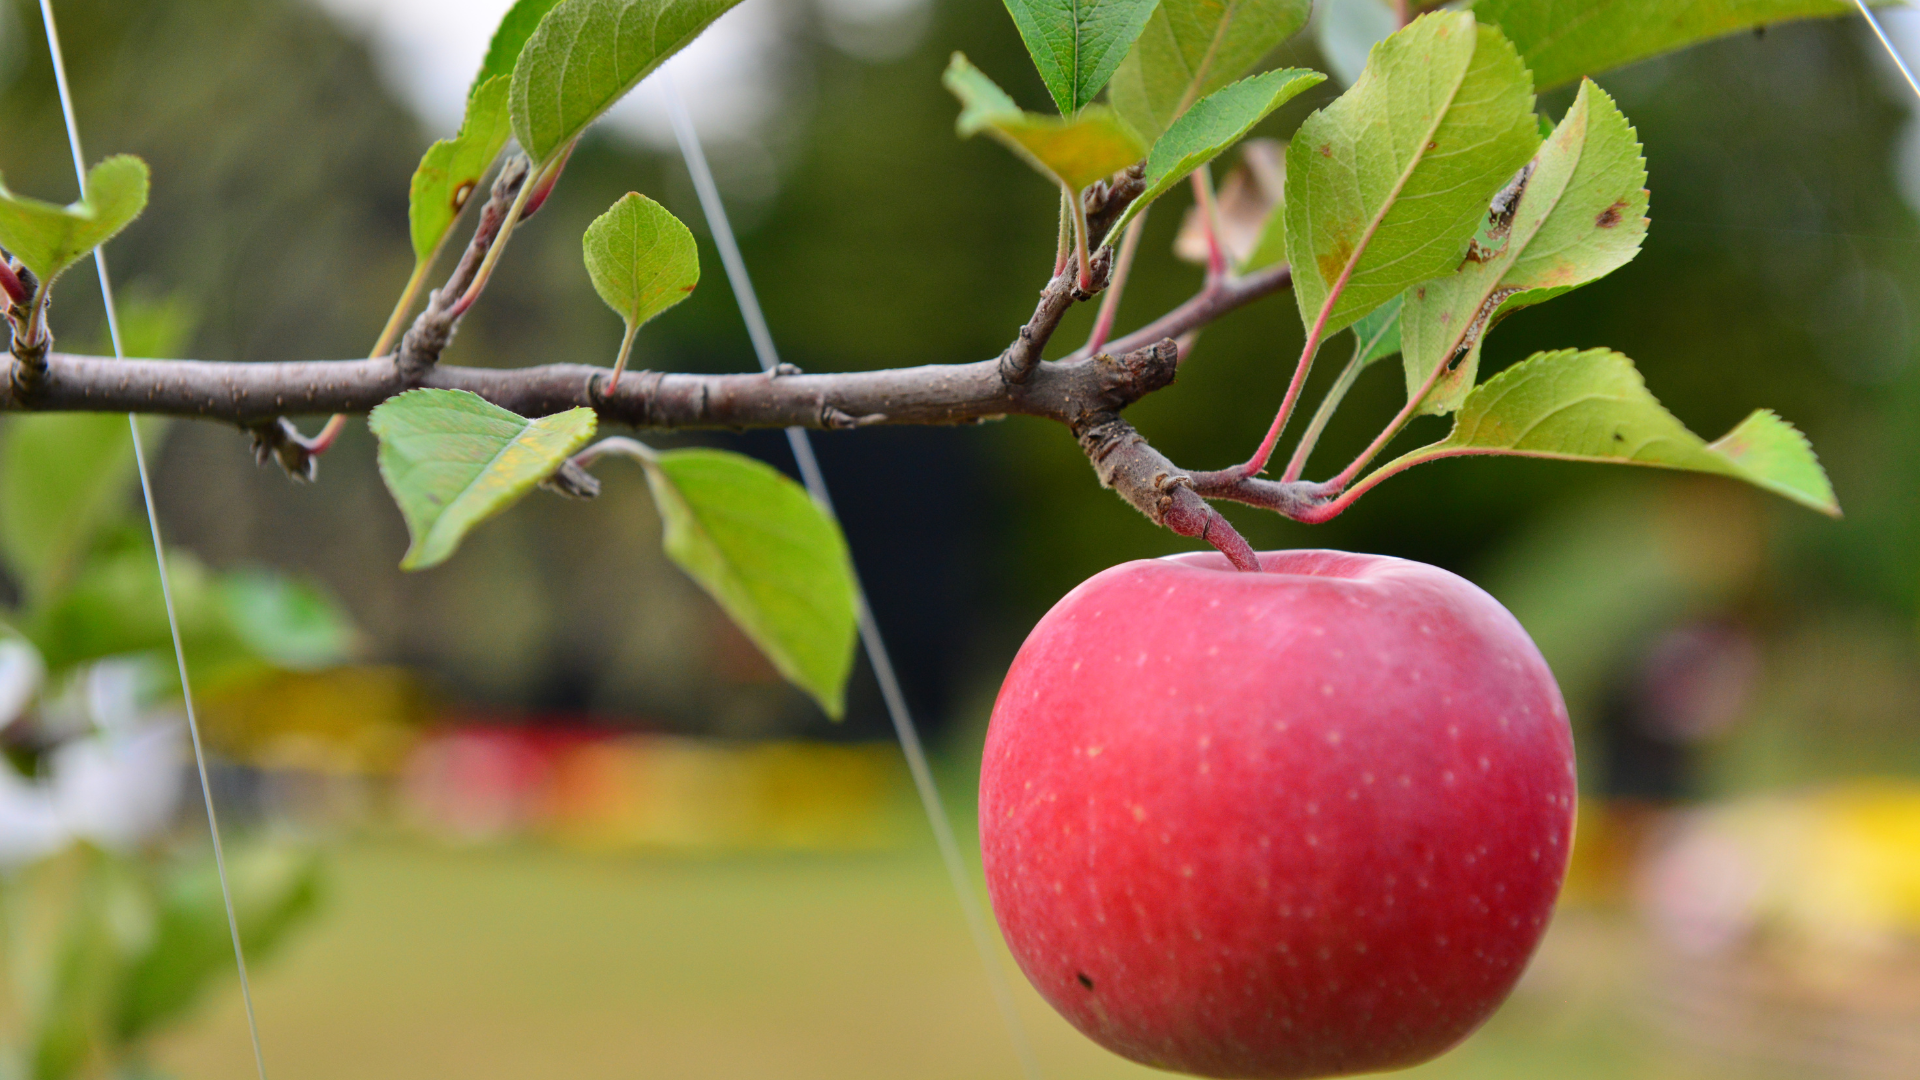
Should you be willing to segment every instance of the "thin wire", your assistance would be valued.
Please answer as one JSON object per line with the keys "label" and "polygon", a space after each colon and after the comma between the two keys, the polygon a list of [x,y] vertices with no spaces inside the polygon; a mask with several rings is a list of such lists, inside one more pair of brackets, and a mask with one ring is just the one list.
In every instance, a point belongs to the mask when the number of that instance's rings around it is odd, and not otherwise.
{"label": "thin wire", "polygon": [[1916,95],[1920,97],[1920,83],[1890,40],[1865,0],[1855,0],[1856,5],[1880,42]]}
{"label": "thin wire", "polygon": [[[856,574],[856,594],[859,636],[870,660],[885,703],[990,986],[1025,1076],[1032,1080],[1042,1077],[1039,1063],[1016,1008],[1012,988],[994,950],[984,911],[979,904],[922,744],[878,626]],[[673,127],[762,370],[772,373],[781,363],[694,125],[669,69],[662,73]],[[830,514],[835,513],[827,486],[805,428],[790,427],[785,430],[807,491]]]}
{"label": "thin wire", "polygon": [[[252,1047],[260,1080],[266,1080],[266,1071],[247,970],[194,703],[149,472],[136,415],[130,412],[128,418],[137,470],[154,547],[160,584],[184,699],[186,715],[202,794],[207,814],[218,875],[235,956]],[[63,57],[50,0],[39,1],[77,180],[84,196],[86,170]],[[95,248],[94,257],[115,359],[125,359],[111,282],[103,249]]]}

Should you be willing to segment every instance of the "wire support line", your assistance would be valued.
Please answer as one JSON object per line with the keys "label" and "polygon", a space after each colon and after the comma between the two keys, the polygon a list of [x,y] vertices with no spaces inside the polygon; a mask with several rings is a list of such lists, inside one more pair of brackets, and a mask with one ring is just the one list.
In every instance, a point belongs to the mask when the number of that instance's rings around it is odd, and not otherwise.
{"label": "wire support line", "polygon": [[[255,1062],[260,1080],[267,1080],[263,1051],[211,787],[208,768],[200,733],[150,475],[136,414],[127,414],[138,476],[155,553],[162,598],[171,636],[197,772],[206,812]],[[85,163],[61,45],[50,0],[38,0],[77,180],[85,198]],[[113,352],[117,361],[125,356],[109,270],[102,248],[93,252]]]}
{"label": "wire support line", "polygon": [[1854,0],[1855,4],[1881,44],[1915,94],[1920,97],[1920,84],[1904,59],[1895,47],[1865,0]]}
{"label": "wire support line", "polygon": [[[977,897],[925,751],[856,567],[855,576],[858,634],[871,663],[888,712],[993,995],[1025,1077],[1040,1080],[1042,1073],[1032,1043],[1018,1014],[1012,988],[994,948],[985,913]],[[761,368],[770,374],[778,370],[780,360],[695,127],[669,68],[662,73],[672,125]],[[789,427],[785,432],[807,491],[830,515],[837,518],[828,488],[805,428]]]}

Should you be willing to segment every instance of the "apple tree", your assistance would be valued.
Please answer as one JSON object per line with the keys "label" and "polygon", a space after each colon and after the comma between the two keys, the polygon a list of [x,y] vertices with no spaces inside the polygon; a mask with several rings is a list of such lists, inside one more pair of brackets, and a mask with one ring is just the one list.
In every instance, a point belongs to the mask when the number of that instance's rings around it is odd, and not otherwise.
{"label": "apple tree", "polygon": [[[1648,236],[1647,166],[1632,121],[1588,75],[1740,30],[1857,10],[1849,0],[1492,0],[1446,5],[1400,0],[1353,83],[1294,129],[1256,194],[1226,205],[1211,166],[1325,74],[1264,62],[1309,22],[1311,0],[1005,0],[1050,100],[1036,111],[958,52],[943,77],[957,104],[956,134],[1000,142],[1060,194],[1052,265],[1032,267],[1038,302],[999,355],[975,362],[844,373],[695,374],[627,369],[636,336],[699,286],[702,269],[690,230],[645,192],[623,195],[584,231],[581,254],[592,287],[625,324],[601,355],[499,370],[441,363],[455,332],[565,173],[574,146],[603,114],[740,0],[519,0],[503,20],[472,83],[461,129],[425,153],[408,188],[414,270],[366,359],[234,363],[83,356],[56,349],[46,312],[64,273],[135,218],[147,203],[148,167],[125,155],[95,163],[79,202],[61,207],[0,187],[0,275],[11,345],[0,413],[133,412],[224,423],[248,432],[256,456],[307,482],[351,415],[365,414],[379,445],[379,469],[412,534],[402,566],[424,571],[448,559],[471,530],[535,490],[594,498],[597,468],[618,457],[642,468],[664,524],[666,553],[721,605],[782,673],[835,717],[842,712],[860,601],[845,543],[830,512],[779,471],[739,453],[659,449],[602,427],[642,431],[976,424],[1018,414],[1058,422],[1084,451],[1097,481],[1172,534],[1205,542],[1242,572],[1260,570],[1260,558],[1213,504],[1239,502],[1306,523],[1327,522],[1400,472],[1448,457],[1506,455],[1687,470],[1740,480],[1835,517],[1838,501],[1806,438],[1766,408],[1709,441],[1662,406],[1631,359],[1604,346],[1545,350],[1488,376],[1480,369],[1485,342],[1508,315],[1598,280],[1633,260]],[[1307,333],[1264,432],[1247,431],[1243,460],[1176,464],[1124,417],[1129,405],[1171,388],[1185,363],[1206,361],[1198,331],[1242,307],[1277,326],[1297,316]],[[1192,298],[1126,330],[1119,307],[1154,202],[1184,184],[1198,207],[1189,239],[1207,267]],[[1346,463],[1314,462],[1319,437],[1360,378],[1397,379],[1405,398],[1362,452]],[[1342,368],[1310,411],[1303,391],[1324,347],[1337,338]],[[1055,347],[1055,331],[1075,305],[1096,305],[1092,334],[1075,348]],[[1451,417],[1451,431],[1429,444],[1403,448],[1398,437],[1420,416]],[[1541,115],[1535,92],[1577,86],[1562,116]],[[291,417],[334,415],[311,437]]]}

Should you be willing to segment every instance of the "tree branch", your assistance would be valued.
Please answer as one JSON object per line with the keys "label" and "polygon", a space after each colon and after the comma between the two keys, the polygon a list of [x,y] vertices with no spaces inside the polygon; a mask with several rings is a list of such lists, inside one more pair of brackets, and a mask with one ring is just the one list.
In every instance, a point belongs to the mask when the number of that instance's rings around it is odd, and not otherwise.
{"label": "tree branch", "polygon": [[[1178,338],[1210,323],[1238,308],[1292,286],[1290,266],[1280,265],[1266,268],[1244,277],[1225,280],[1209,285],[1182,305],[1141,329],[1105,344],[1104,351],[1115,354],[1129,352],[1164,338]],[[1085,349],[1067,355],[1063,360],[1085,359]]]}
{"label": "tree branch", "polygon": [[[1224,497],[1299,517],[1326,516],[1327,496],[1315,486],[1183,472],[1118,415],[1125,407],[1173,382],[1182,354],[1174,339],[1292,283],[1287,267],[1272,267],[1243,278],[1215,281],[1173,312],[1089,356],[1085,348],[1058,362],[1041,362],[1040,353],[1068,306],[1089,296],[1077,289],[1077,266],[1050,280],[1035,315],[1002,357],[970,364],[922,366],[869,372],[711,375],[635,372],[608,393],[609,368],[568,363],[500,370],[437,364],[462,314],[457,300],[499,223],[501,208],[527,179],[524,161],[503,169],[473,240],[447,286],[434,295],[395,354],[366,360],[257,363],[133,360],[51,353],[31,378],[22,379],[18,360],[12,378],[0,381],[0,413],[44,411],[131,411],[229,422],[253,433],[257,458],[277,461],[295,475],[311,472],[312,454],[285,414],[366,413],[397,394],[416,388],[466,390],[523,416],[538,417],[578,407],[593,408],[606,423],[658,429],[802,427],[832,429],[884,425],[972,424],[1013,414],[1049,418],[1070,428],[1103,482],[1156,523],[1179,534],[1206,539],[1244,569],[1254,567],[1250,546],[1205,499]],[[1090,240],[1098,243],[1144,184],[1133,170],[1086,193]],[[1113,250],[1102,246],[1095,287],[1103,286]]]}
{"label": "tree branch", "polygon": [[41,379],[29,395],[10,384],[0,387],[0,411],[129,411],[226,421],[245,427],[270,424],[283,414],[364,413],[399,393],[418,387],[466,390],[524,416],[541,416],[576,407],[592,407],[608,422],[648,428],[856,427],[877,424],[962,424],[1013,414],[1040,416],[1071,424],[1088,412],[1119,409],[1170,383],[1178,360],[1171,343],[1162,341],[1121,356],[1040,364],[1026,384],[1005,384],[997,360],[851,373],[698,375],[632,372],[612,396],[602,392],[610,369],[573,363],[498,370],[439,365],[411,377],[390,356],[368,360],[259,363],[135,360],[50,353]]}

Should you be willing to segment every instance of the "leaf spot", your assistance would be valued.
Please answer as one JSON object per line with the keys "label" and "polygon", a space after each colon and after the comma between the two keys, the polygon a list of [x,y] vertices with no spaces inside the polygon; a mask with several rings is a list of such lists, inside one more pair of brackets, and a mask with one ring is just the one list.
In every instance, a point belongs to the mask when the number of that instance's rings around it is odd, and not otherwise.
{"label": "leaf spot", "polygon": [[1622,212],[1626,207],[1626,200],[1619,200],[1601,212],[1596,218],[1596,226],[1604,229],[1616,227],[1622,219]]}

